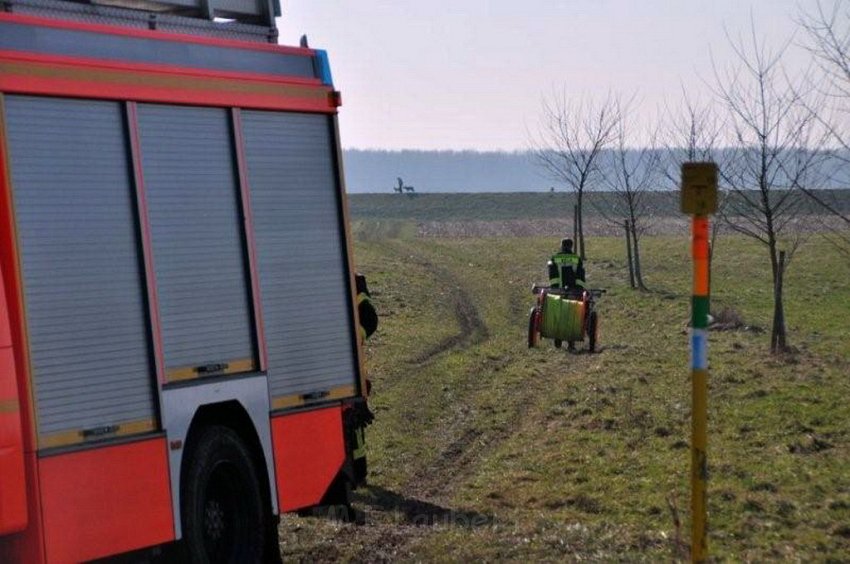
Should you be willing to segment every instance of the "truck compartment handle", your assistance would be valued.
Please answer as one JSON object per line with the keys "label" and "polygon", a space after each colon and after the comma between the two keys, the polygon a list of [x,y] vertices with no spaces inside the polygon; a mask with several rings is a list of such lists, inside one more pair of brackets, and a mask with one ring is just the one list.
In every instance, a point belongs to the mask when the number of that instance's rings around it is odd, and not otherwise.
{"label": "truck compartment handle", "polygon": [[198,366],[195,369],[198,374],[207,374],[224,371],[228,369],[229,365],[226,363],[212,363],[209,364]]}
{"label": "truck compartment handle", "polygon": [[322,399],[329,396],[330,392],[326,390],[322,390],[324,391],[319,391],[307,393],[301,395],[301,399],[305,401],[313,401],[317,400]]}

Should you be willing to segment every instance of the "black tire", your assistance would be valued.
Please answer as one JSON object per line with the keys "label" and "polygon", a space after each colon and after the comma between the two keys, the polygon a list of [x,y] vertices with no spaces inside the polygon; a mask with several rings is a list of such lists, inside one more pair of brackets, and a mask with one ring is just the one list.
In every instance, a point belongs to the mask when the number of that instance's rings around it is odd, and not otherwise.
{"label": "black tire", "polygon": [[528,348],[535,348],[539,342],[538,321],[539,313],[537,307],[532,307],[529,314],[528,337]]}
{"label": "black tire", "polygon": [[562,340],[558,339],[554,339],[553,343],[556,348],[561,348],[562,344],[563,344]]}
{"label": "black tire", "polygon": [[271,543],[268,537],[277,531],[270,524],[273,520],[259,477],[259,473],[251,453],[235,431],[225,426],[212,426],[202,430],[192,443],[184,461],[181,494],[181,508],[184,545],[188,560],[197,564],[218,563],[260,563],[275,557],[264,554],[267,547],[277,546],[277,542]]}
{"label": "black tire", "polygon": [[595,352],[597,347],[598,341],[598,322],[597,313],[594,311],[590,313],[588,324],[588,330],[589,342],[588,349],[591,353]]}

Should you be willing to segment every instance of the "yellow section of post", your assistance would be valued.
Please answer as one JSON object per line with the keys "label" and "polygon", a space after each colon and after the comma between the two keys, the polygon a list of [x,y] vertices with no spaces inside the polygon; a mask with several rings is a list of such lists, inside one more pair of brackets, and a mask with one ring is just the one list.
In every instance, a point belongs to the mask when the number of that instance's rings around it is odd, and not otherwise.
{"label": "yellow section of post", "polygon": [[707,537],[707,388],[708,374],[707,370],[693,370],[692,377],[693,413],[692,418],[691,477],[692,496],[691,501],[692,525],[692,539],[691,556],[692,562],[705,562],[708,556]]}

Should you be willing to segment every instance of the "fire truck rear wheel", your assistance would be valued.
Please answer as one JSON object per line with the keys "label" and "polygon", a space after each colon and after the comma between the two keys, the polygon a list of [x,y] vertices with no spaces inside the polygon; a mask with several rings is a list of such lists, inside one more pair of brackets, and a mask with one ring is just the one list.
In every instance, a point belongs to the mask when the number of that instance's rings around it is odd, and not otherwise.
{"label": "fire truck rear wheel", "polygon": [[203,430],[190,447],[183,469],[184,476],[181,491],[182,528],[185,548],[189,561],[199,563],[251,563],[264,561],[264,547],[268,545],[265,538],[269,531],[267,520],[271,517],[266,509],[258,472],[251,453],[235,431],[225,426],[212,426]]}

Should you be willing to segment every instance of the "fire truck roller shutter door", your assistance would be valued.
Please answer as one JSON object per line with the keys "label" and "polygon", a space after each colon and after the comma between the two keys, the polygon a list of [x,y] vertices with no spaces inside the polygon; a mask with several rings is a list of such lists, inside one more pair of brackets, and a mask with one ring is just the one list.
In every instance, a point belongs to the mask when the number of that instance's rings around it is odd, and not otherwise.
{"label": "fire truck roller shutter door", "polygon": [[18,235],[40,447],[58,446],[96,437],[151,430],[154,424],[154,379],[140,255],[140,245],[122,104],[109,102],[18,96],[5,97],[11,176]]}
{"label": "fire truck roller shutter door", "polygon": [[357,380],[352,313],[343,229],[338,196],[338,183],[334,159],[330,117],[324,115],[252,111],[242,111],[242,120],[258,256],[258,266],[269,363],[269,383],[273,408],[276,399],[325,391],[350,389],[350,396],[355,393]]}
{"label": "fire truck roller shutter door", "polygon": [[172,380],[222,373],[246,372],[255,368],[256,353],[246,260],[246,249],[241,218],[236,167],[228,112],[224,109],[141,104],[138,108],[141,151],[151,229],[154,265],[162,325],[166,378]]}

